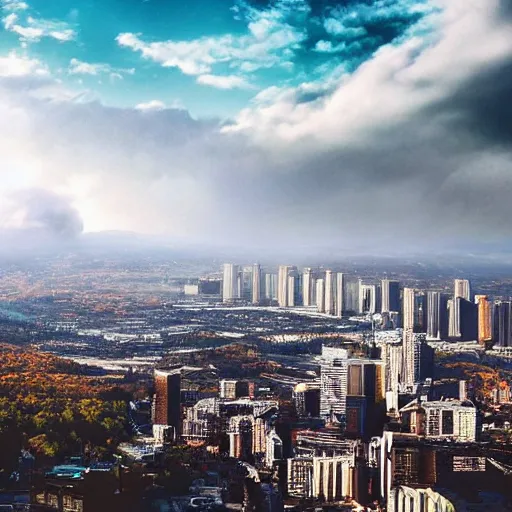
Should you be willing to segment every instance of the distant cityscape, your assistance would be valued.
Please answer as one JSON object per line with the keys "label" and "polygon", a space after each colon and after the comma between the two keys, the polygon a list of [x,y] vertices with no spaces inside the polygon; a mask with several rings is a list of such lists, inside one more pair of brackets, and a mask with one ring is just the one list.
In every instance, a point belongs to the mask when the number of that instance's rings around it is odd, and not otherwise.
{"label": "distant cityscape", "polygon": [[[511,304],[502,280],[478,275],[475,284],[463,275],[419,268],[420,273],[363,267],[342,272],[338,268],[203,263],[195,269],[189,262],[171,274],[168,262],[98,260],[93,266],[72,258],[65,267],[48,260],[35,269],[6,270],[0,280],[2,337],[15,345],[2,347],[5,369],[0,368],[0,391],[19,403],[18,410],[38,421],[20,421],[22,458],[12,457],[13,472],[0,494],[0,503],[32,510],[234,510],[260,512],[345,511],[441,512],[511,510],[512,404]],[[18,365],[54,354],[50,367],[69,365],[69,383],[85,378],[82,386],[99,386],[99,395],[92,401],[78,394],[76,409],[70,412],[67,398],[52,406],[58,422],[70,422],[68,427],[48,436],[41,418],[48,414],[48,406],[34,413],[33,391],[12,380],[29,372]],[[8,418],[17,418],[1,401]],[[65,385],[52,392],[67,393]],[[102,426],[104,438],[94,432]],[[104,413],[94,412],[101,402]]]}

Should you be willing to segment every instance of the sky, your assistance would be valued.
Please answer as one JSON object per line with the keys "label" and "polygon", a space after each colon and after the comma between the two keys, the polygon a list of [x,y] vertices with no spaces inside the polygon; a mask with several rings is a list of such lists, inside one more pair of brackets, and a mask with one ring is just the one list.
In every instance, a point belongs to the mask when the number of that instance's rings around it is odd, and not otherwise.
{"label": "sky", "polygon": [[264,0],[244,1],[222,0],[0,0],[0,228],[8,241],[26,237],[55,241],[79,237],[81,233],[117,230],[159,236],[174,242],[259,248],[283,248],[379,252],[510,246],[512,203],[512,0]]}

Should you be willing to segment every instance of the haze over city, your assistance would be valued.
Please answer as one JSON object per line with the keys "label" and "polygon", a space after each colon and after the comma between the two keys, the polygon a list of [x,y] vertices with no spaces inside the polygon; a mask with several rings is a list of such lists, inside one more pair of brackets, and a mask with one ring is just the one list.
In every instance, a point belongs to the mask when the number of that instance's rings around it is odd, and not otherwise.
{"label": "haze over city", "polygon": [[512,11],[509,0],[420,0],[341,2],[297,0],[218,2],[196,0],[189,6],[155,0],[118,2],[28,1],[3,0],[0,39],[0,78],[1,224],[11,241],[41,237],[41,246],[87,232],[116,230],[155,235],[176,243],[234,247],[297,248],[319,247],[356,252],[477,251],[489,244],[497,252],[509,252],[511,201],[510,100],[512,52]]}

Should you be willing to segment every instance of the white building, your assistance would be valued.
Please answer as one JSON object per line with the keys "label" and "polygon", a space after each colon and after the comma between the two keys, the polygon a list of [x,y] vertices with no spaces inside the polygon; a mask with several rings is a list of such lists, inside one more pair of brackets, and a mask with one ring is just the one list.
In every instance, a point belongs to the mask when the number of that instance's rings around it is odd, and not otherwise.
{"label": "white building", "polygon": [[237,265],[226,263],[223,267],[223,302],[231,302],[236,299],[240,298],[239,273],[239,268]]}
{"label": "white building", "polygon": [[316,284],[316,301],[317,311],[321,313],[325,313],[325,283],[324,279],[317,279]]}
{"label": "white building", "polygon": [[356,471],[350,456],[335,456],[332,457],[292,458],[287,460],[287,470],[288,494],[293,497],[308,498],[321,498],[326,501],[342,500],[345,496],[354,496],[357,484]]}
{"label": "white building", "polygon": [[314,294],[314,289],[313,291],[314,283],[314,279],[312,269],[308,267],[309,268],[304,268],[303,273],[303,283],[302,281],[303,289],[302,293],[303,297],[303,306],[313,306],[314,304],[313,298]]}
{"label": "white building", "polygon": [[471,291],[470,284],[469,280],[465,279],[454,279],[454,299],[459,297],[467,301],[471,301]]}
{"label": "white building", "polygon": [[387,502],[387,512],[454,512],[455,508],[451,502],[445,497],[429,488],[413,488],[405,486],[401,486],[391,489]]}
{"label": "white building", "polygon": [[442,401],[422,402],[421,405],[425,411],[425,434],[427,438],[442,439],[451,439],[460,442],[475,442],[476,438],[477,413],[476,407],[469,402],[463,402],[456,400]]}
{"label": "white building", "polygon": [[252,271],[252,304],[260,304],[262,297],[262,279],[261,268],[259,264],[254,264]]}
{"label": "white building", "polygon": [[336,289],[334,281],[335,274],[333,274],[332,270],[326,270],[325,275],[325,312],[330,315],[334,315],[335,311],[335,295]]}

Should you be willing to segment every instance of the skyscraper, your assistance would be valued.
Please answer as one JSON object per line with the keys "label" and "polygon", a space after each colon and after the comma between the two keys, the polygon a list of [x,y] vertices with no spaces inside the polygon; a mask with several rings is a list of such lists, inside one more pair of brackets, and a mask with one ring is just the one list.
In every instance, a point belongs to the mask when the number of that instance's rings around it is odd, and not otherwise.
{"label": "skyscraper", "polygon": [[297,272],[297,268],[294,266],[280,265],[278,272],[277,299],[279,307],[293,307],[302,304],[302,276]]}
{"label": "skyscraper", "polygon": [[332,270],[326,270],[325,275],[325,311],[327,314],[334,315],[335,311],[335,306],[336,302],[335,297],[336,288],[335,283],[335,278],[336,274],[333,274]]}
{"label": "skyscraper", "polygon": [[154,421],[155,424],[162,425],[173,426],[176,438],[180,435],[181,423],[181,368],[168,371],[155,370]]}
{"label": "skyscraper", "polygon": [[238,281],[239,273],[239,268],[237,265],[226,263],[223,267],[223,302],[231,302],[236,299],[240,297],[239,292],[239,285]]}
{"label": "skyscraper", "polygon": [[470,284],[469,280],[465,279],[454,279],[454,298],[460,297],[467,301],[471,301],[471,295]]}
{"label": "skyscraper", "polygon": [[251,302],[253,298],[253,275],[254,269],[252,265],[250,266],[243,266],[240,273],[239,272],[241,290],[240,294],[240,298],[247,302]]}
{"label": "skyscraper", "polygon": [[413,331],[415,323],[415,290],[411,288],[403,288],[403,310],[402,314],[403,322],[403,327],[404,331],[409,330]]}
{"label": "skyscraper", "polygon": [[377,308],[376,285],[364,284],[362,280],[359,280],[359,312],[363,314],[373,314],[377,312]]}
{"label": "skyscraper", "polygon": [[277,275],[268,273],[265,276],[265,299],[271,302],[277,300]]}
{"label": "skyscraper", "polygon": [[409,387],[413,386],[415,381],[415,337],[412,328],[404,328],[403,332],[402,367],[401,375],[403,376],[403,384]]}
{"label": "skyscraper", "polygon": [[492,327],[491,304],[487,296],[483,295],[475,295],[475,301],[478,307],[478,342],[482,345],[484,345],[492,340]]}
{"label": "skyscraper", "polygon": [[460,328],[460,298],[449,299],[447,304],[449,315],[449,338],[454,339],[460,339],[461,335]]}
{"label": "skyscraper", "polygon": [[495,306],[494,317],[494,342],[499,347],[512,347],[512,327],[511,323],[512,319],[512,302],[507,301],[497,302]]}
{"label": "skyscraper", "polygon": [[262,297],[262,277],[261,268],[259,264],[254,264],[252,271],[252,300],[253,304],[260,304]]}
{"label": "skyscraper", "polygon": [[399,282],[394,280],[384,279],[382,282],[381,291],[382,289],[382,312],[400,311],[400,287]]}
{"label": "skyscraper", "polygon": [[342,311],[344,313],[356,313],[360,312],[359,296],[360,290],[360,283],[358,278],[354,276],[350,276],[346,274],[343,274],[343,288]]}
{"label": "skyscraper", "polygon": [[321,313],[325,313],[325,284],[324,279],[317,279],[316,282],[316,299],[317,311]]}
{"label": "skyscraper", "polygon": [[342,273],[336,273],[336,296],[335,311],[335,315],[339,318],[343,317],[344,309],[345,287],[345,275]]}
{"label": "skyscraper", "polygon": [[427,294],[427,338],[434,340],[441,340],[447,337],[448,333],[448,321],[447,298],[442,292],[430,291]]}
{"label": "skyscraper", "polygon": [[314,296],[313,290],[314,282],[313,273],[311,268],[308,267],[303,270],[303,303],[304,306],[310,306],[314,305],[313,300],[313,294]]}
{"label": "skyscraper", "polygon": [[478,306],[473,302],[460,297],[456,298],[459,310],[461,341],[476,341],[478,338]]}

